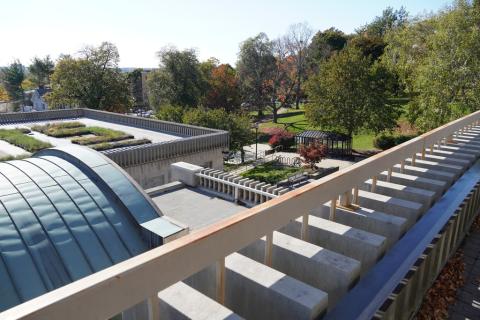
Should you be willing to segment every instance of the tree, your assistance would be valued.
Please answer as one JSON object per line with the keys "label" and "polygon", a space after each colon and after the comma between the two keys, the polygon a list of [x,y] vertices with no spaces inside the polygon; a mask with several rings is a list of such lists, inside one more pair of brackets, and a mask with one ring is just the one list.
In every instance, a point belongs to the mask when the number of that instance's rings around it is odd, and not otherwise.
{"label": "tree", "polygon": [[422,130],[430,130],[467,113],[477,110],[480,102],[480,61],[479,57],[480,47],[480,10],[477,3],[464,0],[459,0],[450,8],[426,19],[411,22],[404,27],[387,34],[387,38],[389,42],[385,52],[385,63],[398,74],[407,92],[411,97],[408,107],[408,119]]}
{"label": "tree", "polygon": [[29,73],[29,77],[35,86],[42,87],[50,83],[50,77],[54,71],[54,64],[48,55],[45,58],[41,59],[37,57],[33,59],[31,64],[28,69]]}
{"label": "tree", "polygon": [[383,11],[381,16],[376,16],[372,22],[356,30],[358,34],[366,34],[371,37],[378,37],[383,38],[386,34],[388,32],[395,29],[403,27],[407,23],[408,19],[408,13],[403,6],[399,9],[395,11],[392,7],[388,7]]}
{"label": "tree", "polygon": [[240,96],[239,85],[235,69],[228,64],[221,64],[219,65],[214,65],[208,72],[206,76],[208,85],[203,100],[203,105],[209,108],[221,108],[232,112],[236,107],[240,105]]}
{"label": "tree", "polygon": [[346,45],[348,38],[342,31],[333,27],[323,31],[319,31],[314,35],[310,44],[308,48],[308,58],[309,69],[312,69],[313,72],[318,72],[317,68],[318,64],[329,58],[333,54],[343,49]]}
{"label": "tree", "polygon": [[144,100],[143,93],[142,74],[143,70],[141,69],[136,69],[128,73],[127,77],[129,86],[130,94],[133,99],[133,105],[136,107],[145,107],[146,104]]}
{"label": "tree", "polygon": [[0,84],[0,101],[8,101],[9,99],[9,97],[7,91],[4,89],[3,85]]}
{"label": "tree", "polygon": [[272,43],[265,33],[260,33],[255,37],[245,40],[240,46],[240,51],[237,66],[237,70],[241,88],[243,92],[243,96],[244,100],[257,108],[259,116],[261,116],[266,105],[270,104],[270,93],[269,82],[275,69],[275,58],[272,52]]}
{"label": "tree", "polygon": [[311,102],[306,107],[306,117],[314,125],[327,129],[344,133],[351,136],[362,128],[373,130],[377,132],[394,127],[398,116],[398,111],[394,105],[387,104],[385,86],[383,80],[384,76],[382,73],[384,69],[371,64],[370,58],[366,57],[355,47],[347,46],[347,48],[336,54],[323,64],[319,74],[309,79],[307,86],[307,92]]}
{"label": "tree", "polygon": [[17,60],[16,60],[8,66],[1,69],[0,77],[2,85],[7,92],[10,100],[18,100],[23,99],[24,92],[21,86],[24,79],[25,79],[25,75],[24,66]]}
{"label": "tree", "polygon": [[148,81],[149,95],[149,99],[153,107],[157,109],[163,104],[170,104],[185,107],[196,107],[199,103],[202,94],[205,88],[206,82],[201,71],[199,62],[197,58],[196,53],[193,49],[189,49],[181,51],[173,47],[166,47],[157,53],[160,60],[160,69],[150,73]]}
{"label": "tree", "polygon": [[68,56],[62,56],[59,60],[51,79],[52,92],[47,95],[47,100],[51,106],[66,105],[79,105],[83,107],[112,111],[123,112],[127,110],[131,105],[131,98],[129,94],[128,82],[126,76],[122,74],[118,66],[119,56],[117,48],[112,43],[104,42],[98,47],[85,47],[80,53],[80,58],[75,58]]}
{"label": "tree", "polygon": [[328,147],[325,145],[318,142],[314,142],[307,145],[301,144],[298,149],[298,153],[299,153],[301,157],[303,162],[309,165],[312,170],[316,168],[316,163],[320,161],[326,157],[328,153]]}
{"label": "tree", "polygon": [[189,124],[229,131],[230,135],[230,149],[234,151],[240,151],[242,156],[242,163],[244,160],[244,152],[243,147],[246,145],[251,143],[253,136],[251,128],[250,119],[247,114],[239,113],[232,113],[222,109],[203,110],[199,108],[187,110],[183,117],[183,122]]}
{"label": "tree", "polygon": [[289,54],[294,60],[296,70],[295,99],[296,110],[297,108],[298,110],[301,97],[301,87],[306,77],[306,71],[309,49],[307,51],[313,32],[309,26],[305,23],[299,23],[290,26],[286,35],[286,46],[289,52]]}

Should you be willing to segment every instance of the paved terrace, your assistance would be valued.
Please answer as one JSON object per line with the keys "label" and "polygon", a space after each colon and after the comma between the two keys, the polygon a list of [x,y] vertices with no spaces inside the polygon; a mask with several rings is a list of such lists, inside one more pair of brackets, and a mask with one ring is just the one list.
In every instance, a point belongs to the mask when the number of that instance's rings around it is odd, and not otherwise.
{"label": "paved terrace", "polygon": [[[109,318],[137,304],[147,302],[150,319],[185,317],[219,319],[243,317],[249,319],[317,319],[395,319],[412,317],[426,292],[445,262],[459,246],[480,208],[480,112],[476,112],[293,191],[279,195],[250,209],[236,213],[199,230],[112,267],[6,311],[0,315],[0,319],[60,319]],[[208,187],[232,193],[231,182],[217,176],[209,179]],[[250,184],[243,187],[242,197],[249,199],[261,190]],[[199,210],[192,206],[185,214],[195,216]],[[193,177],[206,178],[195,171]],[[130,311],[123,316],[134,318]],[[208,199],[198,200],[208,205]]]}

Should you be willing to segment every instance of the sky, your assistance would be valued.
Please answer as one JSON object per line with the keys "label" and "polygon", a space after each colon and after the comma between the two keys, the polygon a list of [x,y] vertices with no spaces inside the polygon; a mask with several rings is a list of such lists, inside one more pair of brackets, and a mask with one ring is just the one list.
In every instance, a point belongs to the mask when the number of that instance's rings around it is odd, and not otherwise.
{"label": "sky", "polygon": [[87,45],[97,46],[104,41],[112,42],[118,47],[121,67],[157,67],[159,62],[156,54],[162,47],[172,45],[180,49],[195,48],[201,61],[214,56],[223,63],[235,64],[241,41],[264,31],[271,39],[283,35],[291,24],[305,22],[316,32],[333,26],[349,34],[379,15],[388,5],[396,9],[404,6],[411,15],[426,14],[440,10],[453,1],[445,0],[303,0],[119,0],[0,0],[0,66],[9,65],[15,58],[28,65],[33,57],[49,55],[55,60],[61,54],[74,54]]}

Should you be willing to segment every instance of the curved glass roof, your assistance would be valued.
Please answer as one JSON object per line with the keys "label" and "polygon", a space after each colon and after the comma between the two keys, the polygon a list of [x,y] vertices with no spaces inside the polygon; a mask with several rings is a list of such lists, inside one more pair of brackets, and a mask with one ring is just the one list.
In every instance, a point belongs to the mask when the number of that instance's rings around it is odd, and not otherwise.
{"label": "curved glass roof", "polygon": [[104,156],[86,148],[75,146],[70,146],[62,148],[50,149],[39,152],[31,158],[0,163],[0,311],[4,310],[30,299],[110,266],[147,250],[149,245],[142,238],[140,224],[162,216],[159,210],[127,174]]}

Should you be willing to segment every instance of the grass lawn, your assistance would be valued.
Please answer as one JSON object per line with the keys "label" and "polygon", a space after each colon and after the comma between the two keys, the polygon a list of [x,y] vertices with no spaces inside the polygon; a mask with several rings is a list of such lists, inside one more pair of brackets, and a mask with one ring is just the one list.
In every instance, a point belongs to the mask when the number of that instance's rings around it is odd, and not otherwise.
{"label": "grass lawn", "polygon": [[[269,122],[261,123],[259,127],[261,131],[261,129],[274,127],[282,128],[294,133],[298,133],[307,130],[321,130],[319,127],[311,126],[307,121],[304,114],[287,117],[278,119],[278,123]],[[370,150],[375,149],[373,145],[374,134],[362,133],[363,134],[353,135],[353,148],[361,150]]]}
{"label": "grass lawn", "polygon": [[256,167],[241,174],[242,177],[253,179],[271,184],[275,184],[282,180],[286,179],[290,176],[298,172],[303,171],[303,168],[284,167],[277,165],[273,162],[269,162],[264,164],[263,164]]}
{"label": "grass lawn", "polygon": [[40,150],[52,147],[53,146],[49,143],[38,140],[25,134],[30,131],[22,129],[0,129],[0,140],[3,140],[11,144],[21,148],[27,151],[32,153]]}

